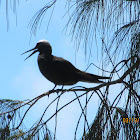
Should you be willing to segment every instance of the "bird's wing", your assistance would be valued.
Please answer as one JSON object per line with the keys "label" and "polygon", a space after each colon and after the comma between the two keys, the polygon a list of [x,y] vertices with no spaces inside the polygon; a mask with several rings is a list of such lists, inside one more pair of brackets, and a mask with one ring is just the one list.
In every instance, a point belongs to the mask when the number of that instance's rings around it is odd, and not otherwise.
{"label": "bird's wing", "polygon": [[[62,68],[64,69],[62,70],[66,70],[70,72],[73,71],[71,72],[75,72],[80,71],[75,67],[68,61],[60,57],[56,57],[54,56],[53,62],[57,65],[58,65],[60,69]],[[61,68],[60,68],[60,67],[61,67]]]}
{"label": "bird's wing", "polygon": [[62,58],[53,56],[53,61],[52,59],[51,63],[49,67],[51,67],[47,69],[49,69],[50,78],[47,79],[49,79],[56,84],[61,85],[72,85],[78,82],[80,78],[78,77],[80,77],[78,72],[79,70],[74,67],[70,62]]}

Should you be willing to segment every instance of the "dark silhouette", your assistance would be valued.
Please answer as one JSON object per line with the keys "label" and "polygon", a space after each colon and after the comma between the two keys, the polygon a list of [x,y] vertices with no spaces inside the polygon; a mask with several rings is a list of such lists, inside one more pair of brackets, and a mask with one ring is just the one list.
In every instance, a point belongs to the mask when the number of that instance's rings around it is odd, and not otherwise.
{"label": "dark silhouette", "polygon": [[94,75],[83,71],[81,71],[73,66],[70,62],[60,57],[53,56],[52,54],[52,50],[51,46],[47,40],[40,40],[35,47],[35,48],[32,49],[23,53],[24,54],[33,50],[35,51],[24,60],[26,60],[27,59],[34,54],[34,53],[39,52],[38,58],[38,62],[39,68],[41,72],[47,79],[55,84],[55,88],[56,86],[57,85],[71,85],[75,84],[80,81],[84,82],[97,83],[103,83],[105,82],[98,80],[101,79],[109,79],[109,77],[106,77]]}

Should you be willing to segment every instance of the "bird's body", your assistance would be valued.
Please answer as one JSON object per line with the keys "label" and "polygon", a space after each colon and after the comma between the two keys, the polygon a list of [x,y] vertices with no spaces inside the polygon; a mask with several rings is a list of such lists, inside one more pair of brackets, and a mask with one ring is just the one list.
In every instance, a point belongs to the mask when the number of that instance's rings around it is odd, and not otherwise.
{"label": "bird's body", "polygon": [[[62,58],[54,56],[46,56],[39,54],[38,57],[38,62],[39,68],[42,74],[50,81],[57,85],[71,85],[75,84],[79,81],[78,72],[77,74],[78,70],[78,69],[75,68],[71,63],[67,61]],[[45,69],[44,67],[45,65]]]}
{"label": "bird's body", "polygon": [[[110,79],[107,77],[99,76],[95,75],[82,71],[81,71],[73,66],[70,62],[60,57],[53,56],[52,54],[52,50],[50,45],[48,41],[44,40],[40,40],[42,41],[39,41],[34,49],[32,49],[26,52],[32,51],[31,50],[35,50],[29,57],[33,54],[38,51],[39,52],[38,59],[38,64],[40,71],[48,80],[52,82],[56,85],[71,85],[75,84],[80,81],[85,82],[98,83],[102,83],[104,82],[99,80],[102,79]],[[26,60],[28,58],[27,56]]]}

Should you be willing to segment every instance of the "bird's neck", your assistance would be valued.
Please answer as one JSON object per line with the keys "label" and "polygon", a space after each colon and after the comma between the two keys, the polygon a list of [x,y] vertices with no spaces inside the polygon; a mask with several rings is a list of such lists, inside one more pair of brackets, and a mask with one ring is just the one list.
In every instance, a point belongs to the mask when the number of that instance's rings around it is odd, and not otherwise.
{"label": "bird's neck", "polygon": [[39,55],[43,57],[48,60],[52,60],[53,59],[53,55],[48,53],[40,53]]}

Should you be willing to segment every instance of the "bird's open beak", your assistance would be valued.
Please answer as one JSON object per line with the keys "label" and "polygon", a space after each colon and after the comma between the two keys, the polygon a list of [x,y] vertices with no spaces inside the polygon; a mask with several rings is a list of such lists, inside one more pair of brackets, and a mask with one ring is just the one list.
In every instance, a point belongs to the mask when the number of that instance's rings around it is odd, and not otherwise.
{"label": "bird's open beak", "polygon": [[[32,56],[32,55],[38,51],[36,47],[35,48],[31,49],[21,54],[22,55],[28,52],[33,51],[25,60]],[[33,50],[34,50],[34,51]]]}

